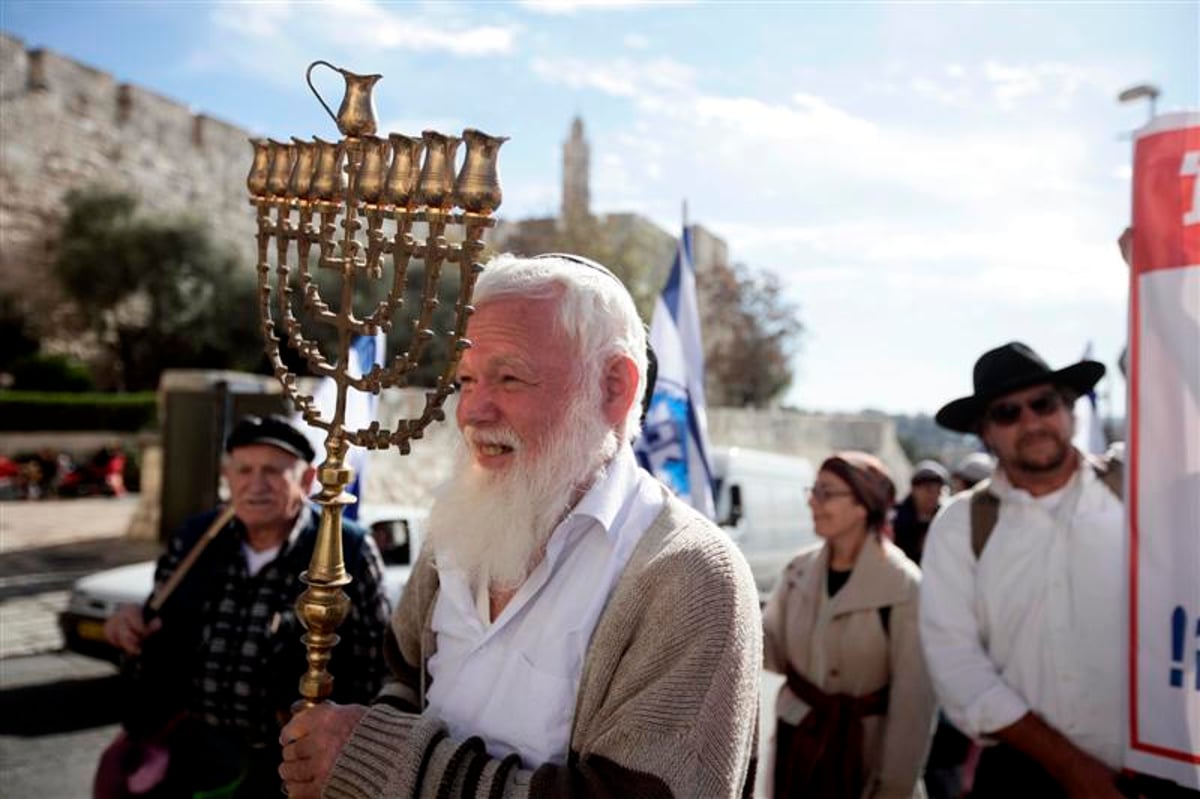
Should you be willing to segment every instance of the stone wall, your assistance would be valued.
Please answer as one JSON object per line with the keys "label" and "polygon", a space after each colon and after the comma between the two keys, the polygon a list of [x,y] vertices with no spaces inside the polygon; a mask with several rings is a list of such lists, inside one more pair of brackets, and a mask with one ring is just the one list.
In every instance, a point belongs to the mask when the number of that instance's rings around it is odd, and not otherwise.
{"label": "stone wall", "polygon": [[815,466],[834,451],[851,449],[865,451],[876,455],[887,465],[902,496],[907,490],[912,466],[899,443],[894,422],[887,418],[846,414],[812,414],[782,409],[708,408],[708,430],[712,446],[739,446],[808,458]]}
{"label": "stone wall", "polygon": [[[816,465],[835,450],[856,449],[879,455],[891,471],[898,490],[905,492],[911,473],[911,465],[899,444],[892,421],[884,418],[847,415],[810,414],[774,409],[709,408],[708,415],[710,439],[713,446],[737,446],[805,457]],[[394,450],[369,453],[363,496],[371,501],[426,506],[432,501],[435,488],[451,474],[458,435],[452,420],[455,399],[447,402],[448,419],[446,423],[430,425],[423,440],[414,442],[411,455],[401,457]],[[379,418],[382,426],[394,429],[396,418],[417,414],[424,394],[416,390],[391,390],[384,393]]]}
{"label": "stone wall", "polygon": [[[50,277],[67,191],[95,185],[126,191],[139,198],[144,213],[188,213],[203,221],[215,238],[238,249],[247,270],[252,269],[254,220],[245,203],[244,182],[251,154],[248,131],[195,112],[184,104],[133,85],[119,83],[113,76],[45,49],[27,50],[19,39],[0,33],[0,285],[13,294],[43,335],[53,332],[63,319],[60,290]],[[71,350],[70,342],[61,338],[54,349]]]}

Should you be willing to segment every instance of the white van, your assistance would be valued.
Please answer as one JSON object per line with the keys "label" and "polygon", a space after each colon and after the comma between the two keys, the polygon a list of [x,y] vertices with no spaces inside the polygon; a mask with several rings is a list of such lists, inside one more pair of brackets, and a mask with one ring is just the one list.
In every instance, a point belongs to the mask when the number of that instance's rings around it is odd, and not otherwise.
{"label": "white van", "polygon": [[781,576],[786,565],[798,550],[817,541],[805,491],[815,483],[815,469],[805,458],[737,447],[713,449],[712,462],[718,522],[740,547],[751,567],[761,598],[765,601]]}

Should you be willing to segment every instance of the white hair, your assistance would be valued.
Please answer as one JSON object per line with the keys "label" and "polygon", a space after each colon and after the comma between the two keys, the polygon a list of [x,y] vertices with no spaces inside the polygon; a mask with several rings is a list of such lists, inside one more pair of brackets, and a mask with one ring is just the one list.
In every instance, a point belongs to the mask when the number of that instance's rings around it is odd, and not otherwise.
{"label": "white hair", "polygon": [[494,299],[516,297],[531,299],[557,299],[556,325],[572,343],[579,368],[575,375],[582,384],[598,385],[608,362],[615,355],[623,355],[633,360],[637,370],[637,389],[634,402],[617,434],[624,440],[634,440],[640,431],[641,403],[647,380],[646,328],[628,291],[618,278],[605,268],[565,256],[541,256],[527,259],[505,253],[492,259],[479,277],[473,296],[473,305],[481,306]]}
{"label": "white hair", "polygon": [[463,570],[473,586],[485,585],[512,590],[520,586],[543,556],[548,539],[589,485],[599,480],[618,447],[618,433],[607,425],[598,409],[603,389],[598,381],[569,397],[567,409],[535,457],[510,427],[479,429],[468,425],[462,430],[464,439],[480,443],[503,443],[514,448],[515,461],[510,469],[491,472],[475,463],[461,443],[456,452],[456,466],[432,507],[427,529],[440,559],[446,566]]}

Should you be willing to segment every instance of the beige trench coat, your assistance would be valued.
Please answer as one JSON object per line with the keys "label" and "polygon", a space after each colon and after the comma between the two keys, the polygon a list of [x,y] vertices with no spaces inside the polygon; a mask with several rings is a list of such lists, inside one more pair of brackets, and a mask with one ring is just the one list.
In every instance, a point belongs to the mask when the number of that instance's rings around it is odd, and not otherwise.
{"label": "beige trench coat", "polygon": [[[764,667],[783,674],[786,664],[826,692],[862,696],[890,685],[888,714],[864,718],[864,797],[898,799],[925,796],[921,778],[932,734],[937,707],[919,643],[917,623],[920,570],[893,543],[870,534],[847,582],[833,598],[827,598],[828,545],[821,544],[802,551],[789,563],[779,584],[764,608]],[[776,702],[776,717],[795,725],[807,714],[807,706],[784,685]],[[878,609],[890,606],[887,632]]]}

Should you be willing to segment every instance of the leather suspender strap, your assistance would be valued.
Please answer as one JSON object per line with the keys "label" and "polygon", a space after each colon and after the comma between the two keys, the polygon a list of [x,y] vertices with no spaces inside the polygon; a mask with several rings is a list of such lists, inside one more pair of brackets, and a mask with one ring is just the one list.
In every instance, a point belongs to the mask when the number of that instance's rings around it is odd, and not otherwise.
{"label": "leather suspender strap", "polygon": [[[971,489],[970,508],[971,544],[974,556],[978,561],[998,520],[1000,500],[989,491],[991,479],[985,479]],[[1089,464],[1101,482],[1120,500],[1124,497],[1124,466],[1122,461],[1113,457],[1106,457],[1095,460],[1089,460]]]}
{"label": "leather suspender strap", "polygon": [[991,480],[986,478],[973,488],[970,503],[971,545],[974,556],[978,560],[998,519],[999,507],[999,499],[988,490]]}
{"label": "leather suspender strap", "polygon": [[152,613],[157,614],[162,606],[186,576],[206,547],[232,520],[236,514],[231,504],[219,514],[192,547],[174,571],[163,584],[154,593],[148,603],[148,608]]}

